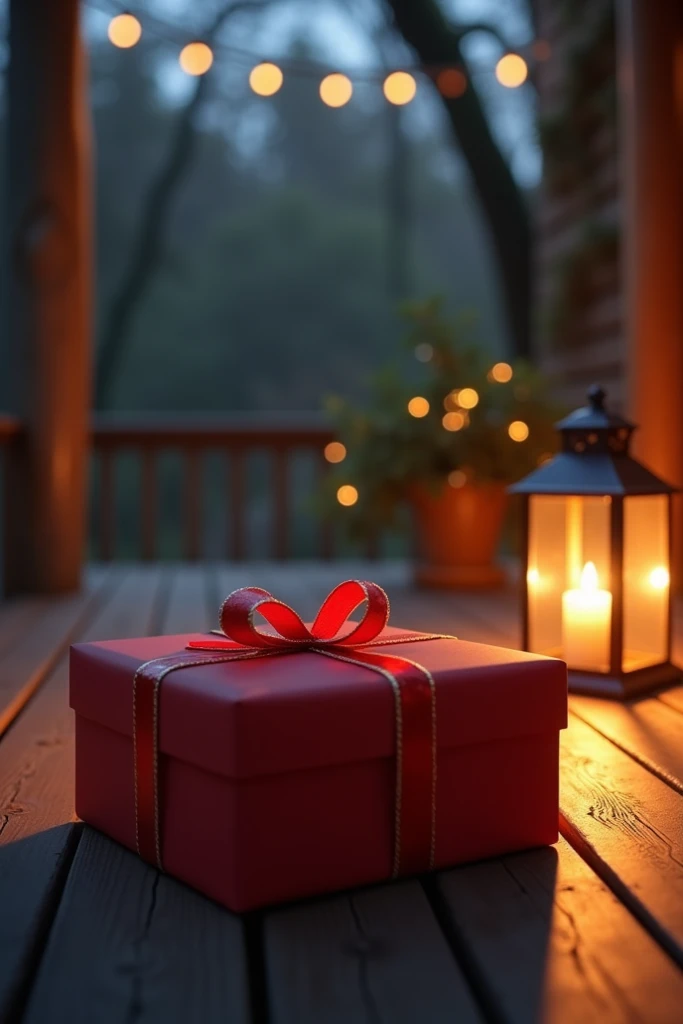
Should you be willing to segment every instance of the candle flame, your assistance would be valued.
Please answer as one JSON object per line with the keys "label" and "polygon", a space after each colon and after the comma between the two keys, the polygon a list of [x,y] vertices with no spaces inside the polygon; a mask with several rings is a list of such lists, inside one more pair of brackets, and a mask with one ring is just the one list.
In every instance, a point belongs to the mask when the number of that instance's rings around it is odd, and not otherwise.
{"label": "candle flame", "polygon": [[582,591],[593,592],[598,589],[598,576],[596,566],[591,560],[585,564],[580,576],[580,588]]}

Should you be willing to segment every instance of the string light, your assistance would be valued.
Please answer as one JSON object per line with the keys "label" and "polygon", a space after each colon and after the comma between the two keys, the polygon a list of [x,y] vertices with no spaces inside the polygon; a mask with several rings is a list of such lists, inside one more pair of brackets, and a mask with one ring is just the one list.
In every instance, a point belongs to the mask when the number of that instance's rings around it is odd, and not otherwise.
{"label": "string light", "polygon": [[463,408],[468,410],[474,408],[479,403],[479,396],[476,390],[472,388],[462,388],[457,395],[457,403]]}
{"label": "string light", "polygon": [[512,379],[513,373],[512,367],[508,364],[504,362],[499,362],[494,365],[489,372],[488,377],[489,380],[499,383],[507,383]]}
{"label": "string light", "polygon": [[445,414],[442,419],[442,426],[448,431],[454,432],[462,429],[466,424],[465,416],[462,412],[452,411]]}
{"label": "string light", "polygon": [[182,69],[186,74],[194,76],[200,76],[204,74],[209,70],[213,63],[213,53],[210,47],[204,42],[196,41],[185,45],[179,54],[179,62]]}
{"label": "string light", "polygon": [[283,83],[283,73],[279,67],[272,63],[265,62],[254,67],[250,73],[249,78],[249,84],[253,92],[260,96],[267,97],[276,94],[280,89]]}
{"label": "string light", "polygon": [[516,88],[522,85],[527,78],[528,74],[528,67],[526,62],[519,54],[511,53],[507,53],[497,62],[495,70],[496,77],[499,83],[508,88]]}
{"label": "string light", "polygon": [[429,413],[430,407],[429,401],[425,398],[421,396],[414,396],[408,403],[407,408],[410,415],[416,418],[423,418]]}
{"label": "string light", "polygon": [[467,87],[467,78],[462,70],[455,68],[446,68],[438,73],[436,80],[437,87],[442,95],[446,98],[451,99],[456,99],[463,95]]}
{"label": "string light", "polygon": [[135,16],[129,13],[121,13],[111,19],[108,28],[108,37],[111,43],[116,47],[126,49],[135,46],[141,37],[142,29],[140,22]]}
{"label": "string light", "polygon": [[417,85],[414,77],[406,71],[396,71],[389,74],[385,79],[383,85],[383,91],[387,100],[394,105],[405,105],[412,101],[416,93]]}
{"label": "string light", "polygon": [[457,489],[464,486],[467,481],[467,475],[461,470],[454,470],[449,473],[447,479],[450,486]]}
{"label": "string light", "polygon": [[522,442],[528,438],[529,434],[529,427],[524,421],[518,420],[510,423],[508,430],[508,434],[513,441]]}
{"label": "string light", "polygon": [[333,441],[327,444],[324,449],[324,456],[327,461],[331,463],[339,463],[343,461],[347,454],[347,449],[341,442]]}
{"label": "string light", "polygon": [[323,102],[328,106],[334,108],[338,108],[343,106],[348,103],[352,96],[353,92],[353,87],[351,81],[346,75],[338,73],[334,73],[326,76],[322,81],[320,85],[320,96]]}
{"label": "string light", "polygon": [[415,348],[414,353],[417,360],[424,363],[429,362],[433,358],[434,352],[432,345],[427,342],[420,342]]}
{"label": "string light", "polygon": [[337,491],[337,500],[342,506],[349,507],[357,503],[359,495],[357,488],[350,484],[340,485]]}

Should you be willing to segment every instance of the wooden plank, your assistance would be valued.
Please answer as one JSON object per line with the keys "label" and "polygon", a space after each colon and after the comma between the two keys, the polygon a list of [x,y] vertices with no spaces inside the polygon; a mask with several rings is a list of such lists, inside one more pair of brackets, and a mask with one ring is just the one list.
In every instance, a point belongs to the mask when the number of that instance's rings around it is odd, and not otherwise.
{"label": "wooden plank", "polygon": [[570,728],[562,733],[561,782],[561,833],[674,959],[683,967],[683,820],[681,798],[672,788],[577,718],[570,714]]}
{"label": "wooden plank", "polygon": [[[47,932],[76,846],[77,836],[73,822],[73,715],[68,706],[68,658],[64,656],[34,699],[0,743],[0,890],[2,897],[0,929],[0,1020],[13,1020],[24,1005],[42,943]],[[107,592],[107,601],[85,629],[78,630],[77,640],[139,635],[159,630],[155,617],[159,577],[157,568],[142,570],[119,570],[121,585]]]}
{"label": "wooden plank", "polygon": [[[437,883],[448,922],[487,998],[491,1019],[520,1024],[541,1020],[548,1024],[605,1024],[631,1024],[636,1020],[652,1024],[671,1024],[683,1002],[683,974],[620,902],[563,839],[555,846],[459,868],[439,875]],[[624,950],[628,950],[628,969],[625,968]]]}
{"label": "wooden plank", "polygon": [[678,685],[660,694],[658,699],[666,705],[675,711],[683,714],[683,686]]}
{"label": "wooden plank", "polygon": [[105,598],[105,574],[101,572],[90,572],[82,592],[32,606],[39,614],[26,619],[23,630],[18,630],[13,643],[9,643],[0,663],[0,737],[4,733],[41,685],[69,645],[80,632]]}
{"label": "wooden plank", "polygon": [[117,1024],[124,1022],[196,1021],[205,1024],[246,1024],[250,1020],[246,949],[241,919],[142,862],[139,858],[97,832],[85,826],[23,1021],[27,1024],[42,1024],[46,1021],[96,1021],[100,1024]]}
{"label": "wooden plank", "polygon": [[483,1019],[460,969],[417,882],[407,882],[358,892],[266,914],[264,922],[264,939],[269,1018],[275,1024],[347,1024],[351,1021],[396,1024],[428,1020],[430,1024],[465,1024]]}
{"label": "wooden plank", "polygon": [[570,698],[570,707],[576,716],[591,726],[618,747],[683,795],[683,721],[677,712],[658,699],[652,698],[629,704],[577,696]]}

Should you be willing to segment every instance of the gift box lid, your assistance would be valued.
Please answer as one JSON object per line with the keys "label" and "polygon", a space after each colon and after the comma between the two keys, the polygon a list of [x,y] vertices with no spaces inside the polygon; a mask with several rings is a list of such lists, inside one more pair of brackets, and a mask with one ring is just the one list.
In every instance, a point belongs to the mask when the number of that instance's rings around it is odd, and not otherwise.
{"label": "gift box lid", "polygon": [[[199,665],[170,672],[161,683],[159,717],[159,751],[221,775],[242,778],[346,762],[391,757],[395,752],[394,699],[388,680],[372,670],[306,651],[230,663]],[[431,672],[436,683],[437,743],[440,748],[493,741],[507,737],[538,734],[567,727],[567,675],[565,663],[555,659],[451,638],[440,638],[381,647],[378,652],[414,660]],[[126,736],[133,735],[132,688],[135,670],[146,661],[184,651],[188,641],[205,638],[196,634],[77,644],[71,648],[70,704],[81,715]],[[381,637],[405,634],[403,630],[387,627]]]}

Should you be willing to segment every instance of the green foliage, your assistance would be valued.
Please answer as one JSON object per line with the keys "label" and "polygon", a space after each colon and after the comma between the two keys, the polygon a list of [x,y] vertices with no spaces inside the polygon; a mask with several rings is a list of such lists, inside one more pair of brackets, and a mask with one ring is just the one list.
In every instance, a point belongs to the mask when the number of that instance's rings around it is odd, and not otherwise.
{"label": "green foliage", "polygon": [[[342,511],[355,533],[368,533],[393,522],[397,509],[419,486],[439,490],[455,470],[465,475],[455,480],[513,482],[530,472],[544,455],[555,451],[556,437],[553,424],[561,411],[548,401],[546,381],[534,370],[523,363],[514,364],[512,380],[499,384],[490,375],[492,359],[473,339],[473,317],[463,315],[451,322],[444,316],[441,299],[406,306],[403,315],[408,327],[406,345],[413,353],[432,354],[427,362],[414,361],[407,371],[395,363],[388,365],[374,378],[370,403],[363,408],[333,396],[326,405],[337,426],[339,438],[346,447],[348,455],[333,475],[327,500],[334,503],[337,488],[344,483],[355,485],[360,497],[354,508]],[[455,393],[464,388],[474,389],[479,397],[476,406],[468,411],[459,407]],[[408,401],[418,395],[429,402],[428,414],[417,418],[408,412]],[[530,429],[528,439],[519,442],[512,439],[507,430],[513,421],[522,421]],[[458,413],[466,419],[460,430],[447,430],[443,421],[447,412]]]}

